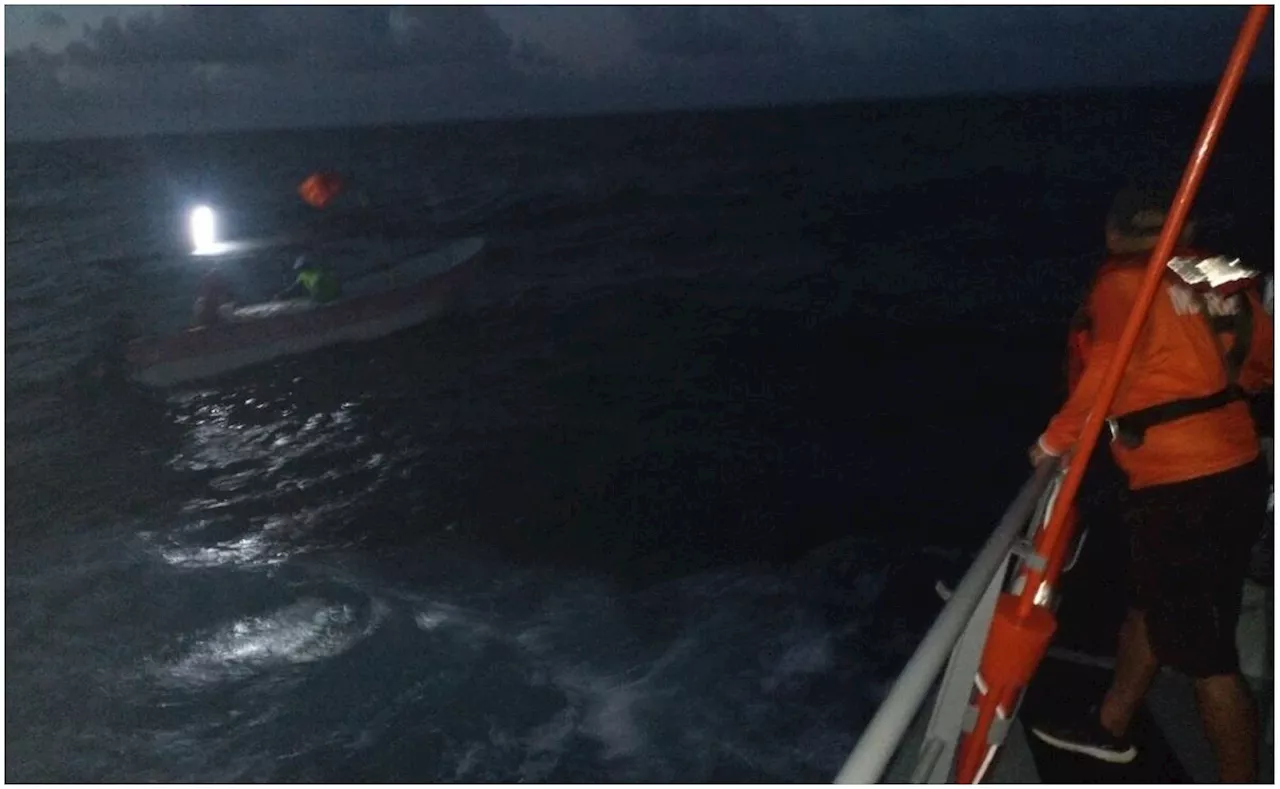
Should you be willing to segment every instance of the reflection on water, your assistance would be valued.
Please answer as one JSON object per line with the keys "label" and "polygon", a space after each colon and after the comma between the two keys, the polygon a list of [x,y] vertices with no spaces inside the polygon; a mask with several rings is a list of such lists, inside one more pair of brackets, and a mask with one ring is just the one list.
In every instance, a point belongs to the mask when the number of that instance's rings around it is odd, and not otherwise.
{"label": "reflection on water", "polygon": [[[153,536],[99,545],[100,568],[95,578],[50,567],[10,582],[10,594],[68,601],[12,623],[9,644],[21,644],[25,658],[13,666],[34,681],[11,692],[10,753],[43,765],[37,774],[56,780],[291,781],[676,781],[825,780],[838,765],[875,699],[865,695],[912,644],[892,644],[872,618],[886,589],[885,559],[873,545],[851,546],[790,574],[736,567],[630,593],[600,579],[517,568],[458,554],[395,558],[399,572],[304,554],[283,562],[187,536],[209,561],[178,560]],[[46,751],[52,737],[48,710],[89,720],[79,751],[55,760]],[[99,654],[90,664],[76,659],[62,639],[107,618],[117,641],[81,644]],[[857,600],[839,600],[818,591],[824,574],[853,570],[859,579]]]}
{"label": "reflection on water", "polygon": [[217,396],[208,392],[204,397],[192,396],[180,399],[176,405],[183,409],[175,417],[175,422],[188,428],[182,447],[170,463],[173,469],[183,471],[224,470],[247,464],[259,463],[266,467],[261,470],[270,475],[322,448],[333,453],[353,450],[366,442],[366,426],[354,420],[350,410],[358,404],[348,401],[332,412],[303,415],[299,407],[283,397],[273,402],[263,402],[251,397],[240,403],[200,402]]}
{"label": "reflection on water", "polygon": [[365,612],[359,612],[353,605],[328,603],[318,598],[306,598],[266,615],[240,619],[223,627],[199,643],[166,672],[165,680],[191,686],[205,685],[290,665],[315,662],[338,656],[375,632],[390,609],[383,603],[374,600]]}

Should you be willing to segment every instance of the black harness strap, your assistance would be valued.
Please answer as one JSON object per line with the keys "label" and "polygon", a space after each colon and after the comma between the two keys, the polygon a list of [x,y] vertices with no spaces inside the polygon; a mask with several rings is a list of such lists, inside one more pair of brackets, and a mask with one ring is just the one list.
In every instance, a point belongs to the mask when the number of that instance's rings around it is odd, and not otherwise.
{"label": "black harness strap", "polygon": [[1218,337],[1219,332],[1232,333],[1235,339],[1230,351],[1221,354],[1229,384],[1224,389],[1206,396],[1180,399],[1155,405],[1109,419],[1113,440],[1129,449],[1136,449],[1144,443],[1146,431],[1152,427],[1223,407],[1237,400],[1244,400],[1246,395],[1236,382],[1250,350],[1252,335],[1252,306],[1246,295],[1240,294],[1240,309],[1234,315],[1210,316],[1203,299],[1199,300],[1200,312],[1221,352],[1222,345]]}

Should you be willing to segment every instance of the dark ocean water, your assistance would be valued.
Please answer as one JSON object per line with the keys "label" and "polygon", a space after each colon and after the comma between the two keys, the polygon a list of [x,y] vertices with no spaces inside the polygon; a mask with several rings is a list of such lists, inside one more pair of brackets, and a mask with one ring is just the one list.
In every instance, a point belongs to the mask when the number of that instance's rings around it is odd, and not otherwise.
{"label": "dark ocean water", "polygon": [[[19,781],[829,781],[935,610],[934,579],[954,579],[1026,475],[1024,452],[1059,397],[1063,328],[1100,254],[1100,217],[1125,177],[1178,177],[1210,93],[1197,90],[1019,99],[963,99],[770,110],[6,146],[6,778]],[[76,386],[75,373],[122,310],[152,330],[186,319],[199,269],[181,248],[185,210],[200,200],[219,207],[227,236],[271,236],[314,222],[296,200],[295,184],[318,167],[346,172],[374,201],[378,238],[338,223],[327,256],[339,266],[480,234],[490,246],[464,301],[446,318],[375,344],[339,347],[166,392]],[[1207,235],[1271,268],[1273,113],[1269,90],[1245,92],[1199,202]],[[283,251],[249,261],[244,280],[278,279]]]}

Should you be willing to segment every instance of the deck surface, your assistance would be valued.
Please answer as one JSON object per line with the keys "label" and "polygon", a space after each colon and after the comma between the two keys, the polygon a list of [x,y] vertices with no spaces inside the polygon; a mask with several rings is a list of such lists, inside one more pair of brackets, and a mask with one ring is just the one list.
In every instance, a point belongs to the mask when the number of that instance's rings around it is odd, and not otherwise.
{"label": "deck surface", "polygon": [[[1116,765],[1086,756],[1063,751],[1045,744],[1027,730],[1027,741],[1042,784],[1151,784],[1192,783],[1191,779],[1145,704],[1135,717],[1130,734],[1138,748],[1138,756],[1128,765]],[[1082,665],[1050,657],[1045,659],[1026,695],[1020,714],[1021,721],[1028,727],[1041,720],[1079,715],[1081,710],[1102,697],[1110,680],[1110,670]]]}

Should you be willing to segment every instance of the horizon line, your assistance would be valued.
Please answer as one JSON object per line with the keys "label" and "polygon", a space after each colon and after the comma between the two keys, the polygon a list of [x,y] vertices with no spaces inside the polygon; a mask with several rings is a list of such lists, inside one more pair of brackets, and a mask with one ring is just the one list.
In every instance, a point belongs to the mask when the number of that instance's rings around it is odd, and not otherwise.
{"label": "horizon line", "polygon": [[[1092,85],[986,91],[965,91],[789,101],[770,103],[736,104],[731,103],[698,107],[669,107],[526,114],[462,116],[424,120],[385,121],[337,125],[273,126],[210,129],[206,131],[162,131],[135,133],[70,135],[43,137],[6,137],[5,145],[38,145],[71,142],[112,142],[158,138],[202,137],[227,135],[357,131],[376,129],[398,129],[490,123],[509,123],[599,119],[725,112],[797,110],[847,105],[925,102],[953,100],[1044,98],[1090,94],[1214,90],[1217,81],[1199,82],[1168,82],[1139,85]],[[1271,88],[1274,97],[1275,84],[1274,75],[1261,75],[1242,82],[1241,89]]]}

